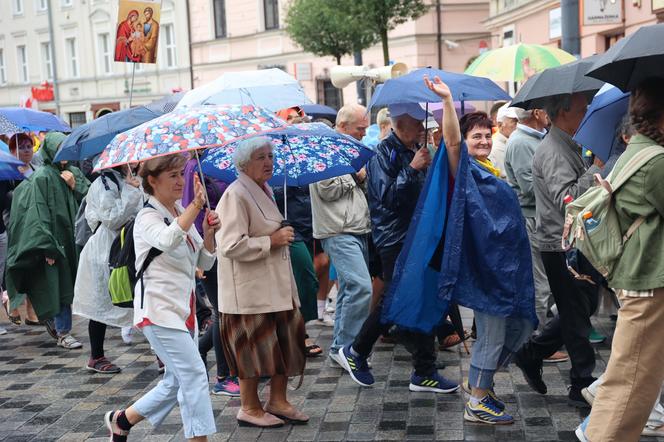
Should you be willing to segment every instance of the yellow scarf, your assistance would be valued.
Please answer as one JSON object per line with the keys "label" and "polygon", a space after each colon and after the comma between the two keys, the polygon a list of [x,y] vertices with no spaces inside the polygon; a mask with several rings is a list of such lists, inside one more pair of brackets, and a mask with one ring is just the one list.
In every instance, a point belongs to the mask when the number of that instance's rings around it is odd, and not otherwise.
{"label": "yellow scarf", "polygon": [[501,175],[501,171],[493,165],[491,161],[487,158],[487,159],[483,161],[478,159],[475,159],[477,162],[491,173],[497,177],[500,178]]}

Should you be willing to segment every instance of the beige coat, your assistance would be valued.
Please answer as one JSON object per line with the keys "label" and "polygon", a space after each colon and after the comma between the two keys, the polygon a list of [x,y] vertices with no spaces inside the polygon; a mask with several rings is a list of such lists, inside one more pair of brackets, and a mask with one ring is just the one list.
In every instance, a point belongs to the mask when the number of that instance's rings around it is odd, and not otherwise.
{"label": "beige coat", "polygon": [[274,201],[250,178],[241,172],[239,178],[228,187],[216,208],[221,220],[221,228],[217,234],[218,272],[218,291],[219,311],[228,314],[255,314],[290,310],[299,305],[299,299],[291,265],[289,249],[285,247],[270,249],[270,235],[279,229],[283,219]]}

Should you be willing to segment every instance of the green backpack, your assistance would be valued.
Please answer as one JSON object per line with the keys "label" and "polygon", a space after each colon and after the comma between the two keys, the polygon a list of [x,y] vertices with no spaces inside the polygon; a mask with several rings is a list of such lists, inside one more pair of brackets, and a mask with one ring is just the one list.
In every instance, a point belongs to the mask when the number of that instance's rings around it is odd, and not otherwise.
{"label": "green backpack", "polygon": [[[563,249],[577,248],[600,273],[606,278],[610,277],[623,251],[625,243],[645,220],[645,217],[640,217],[635,220],[624,235],[621,231],[618,214],[615,208],[614,194],[623,185],[639,170],[647,163],[658,155],[664,154],[664,147],[655,145],[644,148],[636,154],[616,174],[614,169],[605,180],[598,174],[594,176],[598,185],[591,188],[578,198],[568,204],[565,209],[565,221],[563,230],[562,243]],[[584,215],[593,219],[592,226],[584,219]]]}

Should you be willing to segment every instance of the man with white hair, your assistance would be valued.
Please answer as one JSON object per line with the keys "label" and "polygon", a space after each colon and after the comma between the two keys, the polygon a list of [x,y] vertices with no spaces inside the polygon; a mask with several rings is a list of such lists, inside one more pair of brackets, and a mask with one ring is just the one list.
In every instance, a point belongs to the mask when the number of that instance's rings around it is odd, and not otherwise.
{"label": "man with white hair", "polygon": [[[321,181],[310,185],[313,237],[321,240],[323,248],[336,268],[339,285],[337,296],[333,337],[329,357],[338,363],[338,349],[350,344],[359,331],[368,314],[372,293],[372,284],[368,269],[368,235],[371,230],[367,201],[361,186],[366,176],[366,172],[355,173]],[[366,108],[357,104],[342,106],[337,115],[336,130],[360,141],[365,134],[369,121]]]}
{"label": "man with white hair", "polygon": [[[392,122],[392,133],[377,146],[375,155],[367,165],[368,182],[367,189],[372,225],[372,237],[382,262],[386,294],[389,288],[397,258],[404,243],[420,192],[424,184],[427,169],[431,163],[431,155],[425,144],[425,131],[422,123],[427,115],[418,104],[400,104],[388,106]],[[457,390],[460,386],[439,375],[436,368],[436,353],[433,335],[405,331],[400,337],[413,358],[414,371],[411,376],[409,390],[414,391],[423,391],[441,393],[449,393]],[[367,358],[380,335],[387,333],[391,325],[381,323],[383,304],[382,298],[367,319],[352,344],[344,347],[339,351],[341,362],[355,382],[363,386],[370,386],[375,382],[367,363]]]}
{"label": "man with white hair", "polygon": [[491,152],[489,158],[493,165],[500,170],[501,178],[506,179],[505,168],[505,155],[507,142],[511,135],[515,131],[517,124],[516,108],[510,107],[511,103],[507,103],[498,109],[496,119],[498,126],[498,130],[493,136]]}

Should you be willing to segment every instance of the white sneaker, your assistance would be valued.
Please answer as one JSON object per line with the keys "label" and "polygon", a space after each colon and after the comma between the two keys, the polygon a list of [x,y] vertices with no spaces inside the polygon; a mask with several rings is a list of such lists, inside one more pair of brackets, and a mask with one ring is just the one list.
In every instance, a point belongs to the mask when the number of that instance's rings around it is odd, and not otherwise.
{"label": "white sneaker", "polygon": [[642,436],[657,437],[664,437],[664,426],[657,427],[653,427],[648,425],[646,425],[643,430],[641,434]]}
{"label": "white sneaker", "polygon": [[0,328],[0,335],[3,335],[7,333],[7,330],[1,327]]}
{"label": "white sneaker", "polygon": [[323,317],[319,319],[319,322],[323,325],[331,327],[335,326],[334,325],[335,317],[335,313],[326,311],[323,313]]}
{"label": "white sneaker", "polygon": [[77,340],[70,334],[66,334],[58,337],[57,345],[66,349],[77,349],[82,347],[82,344]]}
{"label": "white sneaker", "polygon": [[329,354],[329,358],[334,362],[340,367],[344,369],[345,369],[344,365],[342,363],[341,358],[339,355],[338,351],[332,352],[332,350]]}
{"label": "white sneaker", "polygon": [[121,330],[121,334],[123,342],[127,345],[131,345],[133,341],[133,327],[122,327]]}
{"label": "white sneaker", "polygon": [[583,397],[591,406],[592,407],[595,397],[593,393],[590,389],[586,387],[581,390],[581,393]]}

